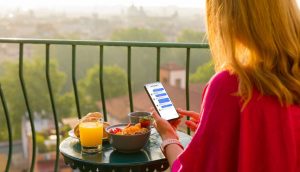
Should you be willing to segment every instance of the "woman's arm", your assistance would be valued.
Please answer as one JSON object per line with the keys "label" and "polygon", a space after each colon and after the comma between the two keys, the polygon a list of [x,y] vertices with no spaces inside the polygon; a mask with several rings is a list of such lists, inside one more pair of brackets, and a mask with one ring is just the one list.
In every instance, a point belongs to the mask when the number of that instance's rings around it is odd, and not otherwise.
{"label": "woman's arm", "polygon": [[[180,121],[175,122],[171,123],[163,119],[158,115],[156,111],[152,111],[152,115],[155,120],[154,125],[154,126],[160,135],[163,142],[171,139],[179,140],[178,136],[176,132],[176,126],[170,125],[172,124],[176,124],[178,125]],[[178,155],[182,153],[183,152],[183,148],[179,144],[173,143],[172,143],[165,146],[163,151],[168,161],[171,168],[173,164],[176,159],[177,159]]]}
{"label": "woman's arm", "polygon": [[171,144],[167,146],[166,147],[164,151],[165,151],[165,155],[167,158],[170,166],[171,168],[174,162],[177,158],[183,151],[182,147],[177,144]]}

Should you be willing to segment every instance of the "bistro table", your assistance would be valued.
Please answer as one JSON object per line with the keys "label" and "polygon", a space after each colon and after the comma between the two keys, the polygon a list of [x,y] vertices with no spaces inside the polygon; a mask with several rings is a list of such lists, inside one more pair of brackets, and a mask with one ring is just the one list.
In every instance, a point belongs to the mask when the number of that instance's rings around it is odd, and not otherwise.
{"label": "bistro table", "polygon": [[[102,148],[102,152],[94,154],[81,154],[81,147],[78,139],[71,137],[69,137],[62,141],[59,148],[62,155],[66,164],[72,166],[70,167],[74,169],[78,168],[82,171],[103,172],[128,172],[143,171],[147,172],[158,171],[163,171],[167,169],[169,165],[167,160],[163,154],[160,149],[161,139],[159,135],[156,130],[152,127],[151,135],[148,142],[145,147],[138,152],[132,153],[123,153],[119,152],[112,147],[108,142],[104,142]],[[190,142],[191,138],[192,137],[182,132],[178,131],[179,138],[184,147]]]}

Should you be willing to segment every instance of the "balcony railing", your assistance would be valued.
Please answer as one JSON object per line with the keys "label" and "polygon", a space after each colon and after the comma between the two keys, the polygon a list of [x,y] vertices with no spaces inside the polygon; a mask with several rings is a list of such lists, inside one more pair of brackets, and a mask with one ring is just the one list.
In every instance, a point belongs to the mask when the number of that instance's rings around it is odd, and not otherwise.
{"label": "balcony railing", "polygon": [[[66,45],[71,47],[72,63],[72,83],[78,119],[82,118],[81,117],[80,100],[79,100],[76,77],[76,50],[77,46],[85,45],[86,46],[94,46],[99,47],[99,77],[101,97],[102,107],[105,122],[107,119],[107,112],[106,108],[103,76],[103,68],[104,48],[109,46],[126,47],[127,49],[127,79],[130,107],[130,112],[134,111],[132,91],[132,84],[131,77],[132,69],[131,64],[132,58],[132,47],[144,47],[156,49],[156,80],[159,81],[160,77],[161,50],[167,48],[180,48],[186,50],[186,79],[185,83],[186,93],[186,109],[190,109],[189,94],[189,74],[191,49],[207,49],[209,48],[208,44],[188,43],[179,43],[145,42],[129,42],[107,41],[88,41],[66,40],[29,39],[8,39],[4,38],[0,39],[0,44],[13,44],[18,45],[19,53],[19,79],[24,99],[30,123],[32,135],[32,154],[30,172],[34,171],[34,166],[36,159],[36,134],[30,102],[28,96],[26,84],[24,77],[23,67],[24,45],[29,44],[37,44],[45,46],[45,56],[46,60],[45,75],[52,109],[56,132],[56,157],[54,171],[58,171],[59,149],[60,138],[59,135],[59,129],[57,112],[55,104],[56,100],[53,94],[51,78],[49,70],[49,57],[51,45]],[[11,163],[12,151],[12,141],[13,143],[11,125],[12,125],[5,97],[5,93],[1,87],[1,82],[0,84],[0,95],[7,126],[9,147],[5,171],[9,171]]]}

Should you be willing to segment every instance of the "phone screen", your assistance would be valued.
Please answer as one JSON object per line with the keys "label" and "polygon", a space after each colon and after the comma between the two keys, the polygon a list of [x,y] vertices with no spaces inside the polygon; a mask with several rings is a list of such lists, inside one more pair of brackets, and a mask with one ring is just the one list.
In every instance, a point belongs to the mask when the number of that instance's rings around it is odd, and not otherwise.
{"label": "phone screen", "polygon": [[157,111],[161,117],[167,120],[171,120],[174,119],[179,118],[179,116],[168,95],[162,84],[160,82],[156,82],[154,83],[147,84],[146,83],[145,88],[155,107]]}

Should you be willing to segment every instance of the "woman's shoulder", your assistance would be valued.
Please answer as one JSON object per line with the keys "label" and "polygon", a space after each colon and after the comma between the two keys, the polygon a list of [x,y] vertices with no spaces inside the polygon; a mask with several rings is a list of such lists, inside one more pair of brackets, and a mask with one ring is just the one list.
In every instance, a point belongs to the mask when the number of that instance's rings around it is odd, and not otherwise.
{"label": "woman's shoulder", "polygon": [[226,91],[226,90],[231,92],[233,91],[237,91],[238,87],[238,79],[237,75],[233,74],[226,70],[218,72],[214,75],[213,75],[207,85],[210,89],[217,90],[221,90]]}
{"label": "woman's shoulder", "polygon": [[238,85],[239,85],[237,76],[233,74],[232,74],[228,71],[220,71],[222,72],[218,72],[212,77],[211,78],[203,92],[202,97],[203,101],[203,105],[201,106],[205,106],[206,109],[215,108],[213,105],[215,105],[214,104],[220,108],[222,108],[220,106],[232,107],[233,106],[239,108],[240,108],[240,97],[236,94],[238,91]]}

